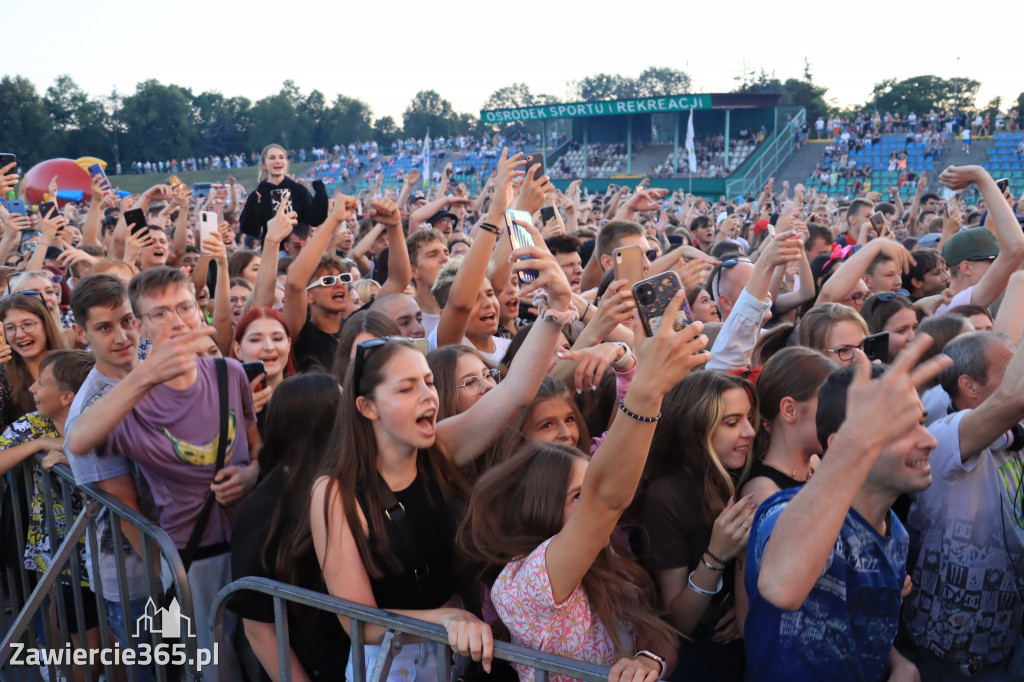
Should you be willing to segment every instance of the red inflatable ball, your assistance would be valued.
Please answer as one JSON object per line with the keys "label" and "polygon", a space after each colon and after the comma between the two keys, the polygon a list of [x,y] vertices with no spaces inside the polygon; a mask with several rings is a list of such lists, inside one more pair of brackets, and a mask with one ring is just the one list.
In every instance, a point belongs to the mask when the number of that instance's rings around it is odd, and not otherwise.
{"label": "red inflatable ball", "polygon": [[[91,199],[91,179],[89,173],[81,168],[74,160],[63,158],[55,158],[38,163],[27,172],[23,181],[26,188],[26,201],[32,204],[37,204],[44,201],[44,194],[48,192],[49,182],[56,174],[58,190],[81,190],[84,195],[84,201],[88,203]],[[68,202],[62,200],[57,203],[61,206]]]}

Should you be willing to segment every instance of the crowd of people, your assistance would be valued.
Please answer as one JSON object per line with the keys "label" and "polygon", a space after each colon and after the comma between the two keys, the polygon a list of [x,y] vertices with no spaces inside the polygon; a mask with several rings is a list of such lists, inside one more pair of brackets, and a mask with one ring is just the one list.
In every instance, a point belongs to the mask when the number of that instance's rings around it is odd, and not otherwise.
{"label": "crowd of people", "polygon": [[[575,181],[564,192],[505,149],[479,193],[439,180],[424,194],[418,173],[407,173],[398,192],[349,196],[290,175],[287,150],[272,143],[259,154],[260,182],[243,200],[224,190],[199,199],[162,182],[125,199],[94,183],[90,201],[21,216],[8,201],[0,209],[6,294],[0,300],[0,469],[35,467],[34,509],[43,508],[42,468],[68,464],[78,485],[91,484],[154,519],[172,538],[187,566],[197,623],[207,624],[214,594],[234,578],[259,575],[441,625],[447,630],[459,677],[532,680],[533,670],[494,660],[492,643],[499,639],[609,667],[611,680],[1024,680],[1024,472],[1019,452],[1024,446],[1024,206],[978,166],[949,167],[939,176],[951,199],[928,193],[922,177],[910,205],[869,192],[850,200],[770,181],[757,196],[715,200],[638,184],[591,193]],[[122,647],[138,646],[127,629],[150,599],[137,532],[125,529],[125,570],[117,570],[109,525],[102,525],[86,579],[107,607],[85,614],[84,641],[96,641],[96,623],[105,618]],[[246,592],[230,601],[219,679],[241,679],[241,669],[278,679],[273,600]],[[352,679],[349,620],[298,607],[288,609],[293,679]],[[430,679],[443,663],[434,644],[410,642],[395,656],[389,680]],[[46,571],[59,538],[34,515],[17,559],[30,571]],[[367,625],[365,670],[372,666],[382,628]],[[0,169],[0,193],[20,191],[12,165]],[[145,227],[130,230],[125,213],[141,208]],[[71,517],[61,506],[58,536]]]}

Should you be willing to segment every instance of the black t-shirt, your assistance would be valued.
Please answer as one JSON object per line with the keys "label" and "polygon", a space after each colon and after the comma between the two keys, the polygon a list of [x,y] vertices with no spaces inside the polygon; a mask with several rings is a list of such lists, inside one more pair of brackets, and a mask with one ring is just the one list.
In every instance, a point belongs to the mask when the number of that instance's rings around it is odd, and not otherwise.
{"label": "black t-shirt", "polygon": [[307,320],[300,332],[294,344],[294,353],[300,372],[320,371],[330,374],[339,343],[340,333],[330,334],[319,329],[311,320]]}
{"label": "black t-shirt", "polygon": [[[270,523],[281,497],[287,479],[282,467],[278,467],[246,498],[238,513],[232,535],[232,581],[249,576],[277,579],[273,569],[279,551],[281,538],[280,529],[267,544]],[[323,611],[305,610],[299,618],[289,610],[288,621],[291,648],[310,678],[316,680],[344,680],[350,642],[336,615]],[[274,607],[272,597],[248,591],[237,593],[229,602],[228,607],[242,618],[267,623],[274,623]],[[301,560],[301,575],[316,576],[301,587],[326,593],[317,556],[312,548]],[[280,527],[289,527],[296,522],[285,515]],[[270,571],[265,569],[262,559],[265,554]],[[303,520],[307,530],[309,520]]]}
{"label": "black t-shirt", "polygon": [[[681,472],[653,479],[645,493],[640,514],[640,523],[645,533],[647,542],[646,557],[647,568],[652,573],[684,567],[690,572],[696,569],[710,543],[712,526],[705,521],[702,507],[703,486],[685,473]],[[723,586],[720,592],[713,597],[693,635],[694,639],[707,636],[728,607],[733,589],[734,572],[731,564],[722,574]]]}

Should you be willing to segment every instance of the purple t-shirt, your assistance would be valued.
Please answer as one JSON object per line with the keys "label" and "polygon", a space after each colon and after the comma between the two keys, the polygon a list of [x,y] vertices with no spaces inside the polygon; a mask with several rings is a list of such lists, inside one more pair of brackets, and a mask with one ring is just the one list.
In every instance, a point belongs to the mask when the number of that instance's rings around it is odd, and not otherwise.
{"label": "purple t-shirt", "polygon": [[[97,454],[122,453],[136,463],[150,485],[159,513],[160,524],[180,549],[185,547],[214,475],[218,441],[219,417],[219,394],[214,359],[199,358],[197,362],[198,373],[196,382],[186,390],[176,390],[162,384],[155,387],[139,402],[97,450]],[[224,466],[246,466],[250,460],[246,430],[256,422],[251,392],[244,370],[237,360],[227,359],[229,400],[228,441]],[[203,547],[230,540],[234,510],[215,503],[200,544]]]}

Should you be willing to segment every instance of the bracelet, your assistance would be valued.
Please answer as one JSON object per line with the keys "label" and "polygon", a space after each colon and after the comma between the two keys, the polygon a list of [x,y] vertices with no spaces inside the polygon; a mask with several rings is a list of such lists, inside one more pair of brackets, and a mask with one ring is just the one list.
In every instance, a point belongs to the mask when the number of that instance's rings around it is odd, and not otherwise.
{"label": "bracelet", "polygon": [[728,563],[728,562],[722,559],[710,551],[710,549],[705,549],[704,555],[708,557],[720,565],[724,568]]}
{"label": "bracelet", "polygon": [[721,576],[719,579],[716,588],[712,591],[706,590],[695,585],[692,579],[696,571],[694,570],[688,575],[688,585],[691,590],[703,596],[713,596],[717,594],[721,591],[723,584],[723,580]]}
{"label": "bracelet", "polygon": [[660,670],[659,679],[664,679],[667,671],[667,664],[664,658],[654,652],[644,649],[646,650],[640,650],[634,653],[632,657],[634,658],[643,657],[656,661],[660,666]]}
{"label": "bracelet", "polygon": [[647,417],[634,413],[625,406],[623,397],[619,402],[619,410],[629,417],[635,420],[646,423],[653,423],[659,421],[662,415],[661,411],[654,417]]}
{"label": "bracelet", "polygon": [[717,567],[708,562],[705,558],[701,557],[701,561],[704,566],[710,570],[716,572],[722,572],[726,569],[724,566],[720,567]]}
{"label": "bracelet", "polygon": [[496,235],[500,235],[503,231],[498,227],[490,223],[485,222],[481,222],[479,225],[480,229],[490,232]]}
{"label": "bracelet", "polygon": [[610,364],[613,370],[619,370],[626,365],[633,356],[632,351],[626,343],[619,341],[614,341],[612,343],[621,347],[624,351],[622,356]]}
{"label": "bracelet", "polygon": [[587,302],[587,306],[584,310],[582,314],[581,312],[580,319],[581,321],[586,322],[586,316],[589,311],[593,306],[592,305],[588,300]]}

